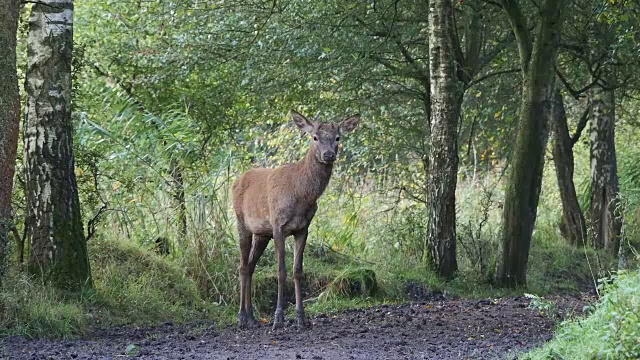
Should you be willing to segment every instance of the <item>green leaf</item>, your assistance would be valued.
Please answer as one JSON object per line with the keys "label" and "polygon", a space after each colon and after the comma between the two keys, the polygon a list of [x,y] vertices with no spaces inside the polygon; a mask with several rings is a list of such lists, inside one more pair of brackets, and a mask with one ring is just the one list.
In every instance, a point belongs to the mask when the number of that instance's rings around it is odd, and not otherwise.
{"label": "green leaf", "polygon": [[140,349],[140,346],[135,344],[130,344],[126,347],[126,351],[125,352],[127,356],[136,356],[138,353]]}

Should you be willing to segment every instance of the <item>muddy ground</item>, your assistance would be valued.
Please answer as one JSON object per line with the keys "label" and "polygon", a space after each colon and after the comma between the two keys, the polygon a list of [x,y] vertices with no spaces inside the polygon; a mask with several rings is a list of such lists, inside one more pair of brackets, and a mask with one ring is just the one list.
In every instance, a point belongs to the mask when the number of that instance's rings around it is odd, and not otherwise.
{"label": "muddy ground", "polygon": [[[539,345],[553,336],[554,320],[528,307],[529,299],[518,297],[514,298],[475,301],[443,299],[398,306],[383,306],[314,317],[310,329],[298,330],[292,320],[284,330],[272,331],[268,323],[254,329],[241,331],[232,326],[218,331],[212,323],[201,323],[179,326],[168,323],[156,328],[144,329],[126,327],[98,330],[87,340],[28,340],[17,336],[0,340],[0,359],[117,359],[132,356],[147,359],[309,359],[317,360],[346,359],[485,359],[504,358]],[[565,298],[558,298],[558,306],[562,314],[569,312],[581,313],[585,298]]]}

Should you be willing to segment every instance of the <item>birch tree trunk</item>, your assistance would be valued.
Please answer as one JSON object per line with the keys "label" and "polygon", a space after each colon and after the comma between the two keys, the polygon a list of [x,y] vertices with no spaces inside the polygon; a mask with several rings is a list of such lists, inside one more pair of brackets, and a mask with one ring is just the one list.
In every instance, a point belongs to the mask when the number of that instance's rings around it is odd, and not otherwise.
{"label": "birch tree trunk", "polygon": [[578,246],[582,246],[586,245],[587,237],[586,222],[579,204],[573,179],[574,169],[573,142],[570,135],[568,126],[563,97],[559,90],[556,90],[551,126],[553,130],[553,157],[562,205],[562,221],[563,235],[571,245]]}
{"label": "birch tree trunk", "polygon": [[518,46],[522,71],[524,77],[522,98],[519,113],[520,120],[506,190],[503,217],[503,233],[496,275],[496,281],[499,285],[511,287],[526,285],[526,275],[530,245],[536,218],[543,173],[544,153],[548,137],[548,120],[550,116],[555,76],[554,71],[556,56],[556,37],[559,30],[561,4],[566,1],[560,0],[546,0],[540,9],[535,41],[530,38],[527,22],[517,0],[503,0],[502,4],[508,16],[515,33]]}
{"label": "birch tree trunk", "polygon": [[619,209],[619,186],[615,145],[615,100],[614,91],[598,86],[593,89],[591,101],[593,111],[590,132],[590,143],[591,173],[590,177],[591,191],[590,226],[591,242],[594,248],[601,249],[606,248],[613,256],[617,255],[620,242],[621,220]]}
{"label": "birch tree trunk", "polygon": [[73,140],[71,114],[71,93],[72,87],[71,66],[73,43],[73,0],[41,0],[33,5],[29,24],[28,51],[28,66],[26,76],[27,99],[24,132],[24,145],[26,174],[25,195],[27,202],[27,235],[31,242],[31,251],[28,267],[31,273],[42,275],[60,288],[73,290],[92,285],[90,270],[80,211],[80,207],[74,168]]}
{"label": "birch tree trunk", "polygon": [[20,104],[16,63],[16,41],[19,13],[19,0],[0,0],[0,49],[0,87],[0,281],[2,280],[6,267],[7,248],[9,240],[8,234],[12,224],[12,194],[19,129],[20,111]]}
{"label": "birch tree trunk", "polygon": [[456,257],[456,227],[455,198],[458,164],[457,141],[457,81],[454,64],[452,9],[450,0],[431,0],[429,16],[429,42],[431,81],[430,85],[431,101],[431,141],[429,163],[429,176],[427,194],[427,201],[429,220],[427,244],[429,248],[430,264],[439,275],[445,277],[452,277],[458,269]]}

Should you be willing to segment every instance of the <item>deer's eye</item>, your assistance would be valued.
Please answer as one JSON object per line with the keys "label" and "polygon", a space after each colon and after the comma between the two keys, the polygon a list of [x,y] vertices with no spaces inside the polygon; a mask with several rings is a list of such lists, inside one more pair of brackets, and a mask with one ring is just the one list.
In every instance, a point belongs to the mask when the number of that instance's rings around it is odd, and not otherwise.
{"label": "deer's eye", "polygon": [[337,136],[336,139],[337,142],[341,141],[340,140],[340,136]]}
{"label": "deer's eye", "polygon": [[317,135],[316,137],[314,134],[313,139],[314,141],[318,141]]}

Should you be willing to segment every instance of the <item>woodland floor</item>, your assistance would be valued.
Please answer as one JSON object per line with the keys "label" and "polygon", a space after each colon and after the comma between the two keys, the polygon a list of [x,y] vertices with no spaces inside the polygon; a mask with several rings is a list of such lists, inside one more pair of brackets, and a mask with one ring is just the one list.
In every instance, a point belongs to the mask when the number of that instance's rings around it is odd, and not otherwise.
{"label": "woodland floor", "polygon": [[[528,307],[530,300],[524,297],[481,300],[436,299],[399,306],[389,305],[319,316],[311,319],[312,325],[309,329],[299,331],[291,320],[286,328],[274,332],[268,323],[251,330],[240,331],[234,325],[221,330],[206,322],[179,326],[167,323],[162,326],[148,329],[125,327],[98,330],[87,339],[77,340],[30,340],[19,337],[0,339],[0,359],[116,359],[126,357],[128,347],[132,344],[139,346],[134,356],[147,359],[314,359],[489,359],[509,357],[538,345],[552,337],[555,324],[548,316]],[[580,314],[587,297],[565,297],[554,297],[560,316],[573,312]]]}

